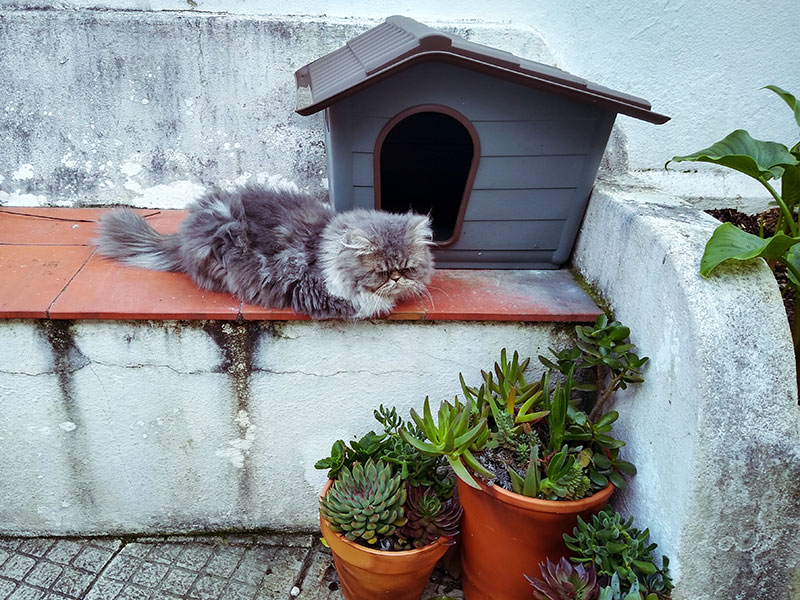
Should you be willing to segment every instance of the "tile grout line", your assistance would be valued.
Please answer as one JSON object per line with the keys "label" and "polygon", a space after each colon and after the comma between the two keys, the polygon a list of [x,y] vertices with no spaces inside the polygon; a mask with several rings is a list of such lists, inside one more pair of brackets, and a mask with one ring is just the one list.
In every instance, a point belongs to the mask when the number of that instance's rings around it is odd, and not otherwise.
{"label": "tile grout line", "polygon": [[65,284],[52,301],[49,305],[46,311],[46,318],[51,319],[50,312],[54,305],[70,285],[73,281],[83,269],[91,258],[96,252],[97,248],[95,247],[86,258],[81,265]]}
{"label": "tile grout line", "polygon": [[103,574],[111,564],[127,545],[128,542],[124,539],[120,539],[120,547],[116,550],[111,555],[89,584],[84,592],[84,596],[88,596]]}
{"label": "tile grout line", "polygon": [[[312,538],[312,543],[301,565],[293,584],[296,587],[302,592],[304,583],[314,559],[315,555],[323,545],[319,541]],[[290,592],[288,596],[290,600],[294,598]]]}

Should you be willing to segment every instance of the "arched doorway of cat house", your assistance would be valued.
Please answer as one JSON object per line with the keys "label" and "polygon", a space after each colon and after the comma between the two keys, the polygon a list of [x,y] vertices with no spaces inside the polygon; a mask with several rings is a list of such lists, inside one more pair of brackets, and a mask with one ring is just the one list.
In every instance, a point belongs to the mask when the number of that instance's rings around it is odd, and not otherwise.
{"label": "arched doorway of cat house", "polygon": [[455,243],[458,238],[480,155],[478,137],[474,127],[463,115],[448,107],[425,105],[406,110],[389,121],[377,139],[375,155],[375,205],[378,209],[399,213],[410,210],[432,216],[434,240],[440,248]]}

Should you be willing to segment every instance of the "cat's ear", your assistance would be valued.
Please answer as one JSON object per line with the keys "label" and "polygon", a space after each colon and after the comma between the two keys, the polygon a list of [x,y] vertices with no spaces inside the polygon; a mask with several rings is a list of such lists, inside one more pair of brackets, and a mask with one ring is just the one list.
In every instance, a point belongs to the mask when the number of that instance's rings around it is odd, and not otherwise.
{"label": "cat's ear", "polygon": [[412,231],[417,238],[422,242],[430,245],[434,244],[433,239],[432,225],[430,216],[411,213],[409,213],[412,225]]}
{"label": "cat's ear", "polygon": [[357,255],[365,255],[373,253],[376,249],[375,243],[367,237],[356,234],[347,234],[340,238],[340,243],[346,248],[354,250]]}

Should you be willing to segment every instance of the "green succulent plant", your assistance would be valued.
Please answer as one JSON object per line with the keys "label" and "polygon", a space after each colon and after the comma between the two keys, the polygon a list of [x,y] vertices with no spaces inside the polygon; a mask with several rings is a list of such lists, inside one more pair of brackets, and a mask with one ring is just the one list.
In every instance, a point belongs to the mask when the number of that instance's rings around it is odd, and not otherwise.
{"label": "green succulent plant", "polygon": [[[601,589],[598,600],[642,600],[642,595],[639,590],[639,586],[638,581],[633,584],[628,591],[623,591],[620,584],[618,574],[615,572],[609,585]],[[657,600],[656,595],[648,595],[646,600]]]}
{"label": "green succulent plant", "polygon": [[573,552],[572,560],[577,563],[593,565],[599,576],[618,576],[623,587],[632,587],[636,585],[648,594],[652,592],[667,593],[673,587],[668,572],[668,559],[664,556],[660,570],[655,564],[653,552],[658,546],[649,542],[649,529],[641,531],[633,526],[633,517],[626,519],[608,506],[586,522],[579,516],[577,525],[573,530],[573,535],[564,534],[563,538],[567,548]]}
{"label": "green succulent plant", "polygon": [[375,419],[384,427],[384,432],[379,434],[371,430],[359,439],[346,443],[342,440],[336,440],[332,446],[330,456],[316,462],[315,469],[328,469],[328,478],[335,479],[343,467],[350,467],[356,462],[365,463],[368,459],[379,460],[392,464],[403,480],[412,486],[426,486],[433,487],[441,498],[449,498],[453,492],[455,481],[445,469],[446,461],[442,456],[434,456],[423,454],[400,436],[402,431],[419,440],[424,440],[424,435],[415,424],[404,422],[394,407],[386,408],[382,405],[373,412]]}
{"label": "green succulent plant", "polygon": [[433,542],[440,537],[453,537],[458,534],[462,509],[455,497],[443,502],[432,489],[420,487],[408,487],[405,508],[407,523],[398,529],[396,533],[400,541],[399,547],[420,548]]}
{"label": "green succulent plant", "polygon": [[488,438],[487,422],[485,418],[479,418],[476,423],[472,424],[472,399],[467,399],[466,405],[460,403],[456,397],[454,405],[444,401],[440,407],[435,421],[431,410],[429,398],[425,398],[422,418],[412,408],[411,417],[429,441],[422,441],[405,430],[400,432],[401,438],[424,454],[432,456],[444,456],[459,478],[475,488],[479,487],[467,468],[468,467],[481,476],[492,479],[495,475],[483,467],[473,456],[472,450],[482,448]]}
{"label": "green succulent plant", "polygon": [[364,464],[354,462],[351,468],[343,467],[325,496],[320,499],[320,511],[333,531],[341,533],[352,541],[362,540],[373,545],[378,541],[378,536],[390,536],[395,532],[396,528],[406,524],[403,506],[406,500],[406,488],[399,474],[393,475],[390,465],[381,461],[377,463],[370,459]]}
{"label": "green succulent plant", "polygon": [[549,558],[539,564],[541,575],[541,579],[524,575],[534,588],[533,596],[534,600],[595,600],[600,592],[597,582],[595,570],[592,566],[575,565],[566,558],[562,557],[558,563],[551,562]]}

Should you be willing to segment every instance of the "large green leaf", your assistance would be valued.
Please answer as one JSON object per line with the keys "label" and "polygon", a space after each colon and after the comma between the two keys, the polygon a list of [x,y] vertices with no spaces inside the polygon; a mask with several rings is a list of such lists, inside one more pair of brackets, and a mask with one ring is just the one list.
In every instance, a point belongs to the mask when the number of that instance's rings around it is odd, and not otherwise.
{"label": "large green leaf", "polygon": [[774,92],[784,100],[789,107],[793,110],[795,119],[799,127],[800,125],[800,102],[790,93],[774,85],[768,85],[763,88]]}
{"label": "large green leaf", "polygon": [[781,182],[781,196],[787,206],[791,208],[800,205],[800,165],[795,166],[786,166],[784,172]]}
{"label": "large green leaf", "polygon": [[777,142],[754,140],[746,130],[736,130],[720,141],[705,149],[689,155],[673,157],[665,166],[666,167],[673,161],[677,162],[688,161],[707,162],[724,166],[739,171],[757,179],[768,180],[772,178],[779,178],[783,175],[784,165],[798,165],[798,159],[790,153],[786,146]]}
{"label": "large green leaf", "polygon": [[781,232],[770,238],[761,238],[743,231],[739,229],[730,223],[722,223],[714,232],[706,245],[704,254],[701,260],[700,274],[705,278],[721,263],[728,259],[745,260],[760,257],[767,259],[779,259],[794,245],[800,243],[800,237],[796,238],[788,236]]}
{"label": "large green leaf", "polygon": [[781,261],[790,266],[791,268],[786,271],[791,284],[796,289],[800,289],[800,282],[794,273],[792,269],[797,272],[800,272],[800,244],[796,244],[791,247],[786,254],[782,257]]}

